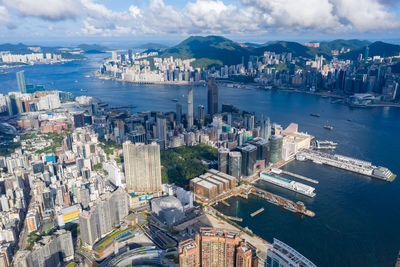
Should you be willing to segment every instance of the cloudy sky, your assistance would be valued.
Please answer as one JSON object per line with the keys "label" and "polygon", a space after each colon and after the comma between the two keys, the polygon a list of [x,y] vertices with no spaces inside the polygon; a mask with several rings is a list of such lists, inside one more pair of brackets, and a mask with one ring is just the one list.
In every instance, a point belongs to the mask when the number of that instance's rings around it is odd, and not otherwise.
{"label": "cloudy sky", "polygon": [[0,42],[77,42],[98,42],[102,43],[121,42],[139,43],[147,41],[163,41],[172,43],[191,35],[203,35],[214,34],[223,35],[239,41],[247,40],[260,42],[279,39],[300,40],[309,40],[343,38],[385,39],[386,40],[400,38],[400,0],[192,0],[188,1],[178,0],[0,0]]}

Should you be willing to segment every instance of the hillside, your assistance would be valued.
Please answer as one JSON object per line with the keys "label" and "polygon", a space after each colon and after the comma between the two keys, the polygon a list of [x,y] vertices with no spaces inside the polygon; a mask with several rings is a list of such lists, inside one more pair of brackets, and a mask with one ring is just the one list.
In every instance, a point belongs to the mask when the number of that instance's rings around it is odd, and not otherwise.
{"label": "hillside", "polygon": [[301,44],[296,42],[279,41],[277,42],[271,43],[265,46],[255,49],[255,51],[257,55],[261,55],[266,51],[268,51],[278,53],[291,53],[295,57],[300,57],[311,58],[315,57],[318,53],[317,49],[307,47]]}
{"label": "hillside", "polygon": [[197,59],[191,65],[195,67],[209,67],[213,65],[232,65],[241,63],[243,56],[246,63],[251,53],[251,48],[244,47],[240,44],[220,36],[209,36],[205,37],[197,36],[192,36],[175,46],[164,50],[161,56],[166,57],[172,56],[185,59],[193,58]]}
{"label": "hillside", "polygon": [[346,49],[355,50],[360,49],[370,44],[370,42],[361,40],[354,39],[350,40],[338,39],[333,41],[325,42],[321,42],[319,47],[318,50],[324,53],[330,53],[331,50],[341,50],[342,48]]}
{"label": "hillside", "polygon": [[[380,40],[369,45],[369,57],[379,56],[384,57],[398,56],[400,53],[400,45],[391,44],[382,42]],[[364,46],[360,48],[339,56],[339,58],[343,59],[347,59],[356,60],[360,54],[364,54],[366,46]]]}

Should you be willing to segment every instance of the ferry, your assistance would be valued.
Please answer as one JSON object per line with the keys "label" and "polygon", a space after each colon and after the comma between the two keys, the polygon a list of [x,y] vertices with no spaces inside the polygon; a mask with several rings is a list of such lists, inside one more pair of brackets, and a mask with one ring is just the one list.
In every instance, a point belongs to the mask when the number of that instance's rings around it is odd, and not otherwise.
{"label": "ferry", "polygon": [[320,114],[310,113],[310,116],[316,117],[320,117]]}
{"label": "ferry", "polygon": [[309,197],[313,197],[317,194],[314,193],[315,188],[301,183],[284,178],[273,174],[267,173],[261,173],[260,175],[260,179],[262,180],[270,183],[298,193],[300,193]]}
{"label": "ferry", "polygon": [[329,130],[332,131],[333,130],[333,126],[325,125],[324,128]]}

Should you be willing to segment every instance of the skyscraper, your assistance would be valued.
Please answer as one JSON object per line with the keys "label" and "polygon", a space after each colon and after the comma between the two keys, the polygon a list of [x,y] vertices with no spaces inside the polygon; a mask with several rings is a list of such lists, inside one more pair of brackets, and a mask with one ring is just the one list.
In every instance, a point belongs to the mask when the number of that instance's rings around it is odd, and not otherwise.
{"label": "skyscraper", "polygon": [[264,139],[269,139],[269,138],[271,135],[271,125],[269,117],[265,117],[267,118],[262,118],[261,123],[260,137]]}
{"label": "skyscraper", "polygon": [[203,105],[199,105],[198,108],[198,120],[200,125],[203,126],[205,121],[205,110]]}
{"label": "skyscraper", "polygon": [[126,188],[129,193],[133,192],[138,194],[155,193],[161,192],[161,172],[160,151],[160,147],[158,144],[154,143],[147,145],[140,143],[134,144],[127,140],[123,145],[124,162],[125,166]]}
{"label": "skyscraper", "polygon": [[20,71],[16,73],[16,77],[17,81],[18,89],[21,93],[26,93],[27,91],[26,86],[26,82],[25,78],[24,71]]}
{"label": "skyscraper", "polygon": [[218,170],[225,173],[228,173],[228,161],[229,149],[221,148],[218,151]]}
{"label": "skyscraper", "polygon": [[187,128],[189,129],[192,128],[193,124],[193,88],[189,88],[188,93],[188,124]]}
{"label": "skyscraper", "polygon": [[162,149],[164,149],[167,143],[167,129],[166,120],[165,116],[158,115],[156,119],[157,128],[156,137],[159,141],[161,145]]}
{"label": "skyscraper", "polygon": [[240,152],[230,152],[229,155],[228,174],[237,178],[239,182],[240,180],[242,168],[242,156]]}
{"label": "skyscraper", "polygon": [[212,115],[211,116],[218,112],[218,88],[216,84],[215,79],[216,78],[212,77],[208,79],[208,114]]}

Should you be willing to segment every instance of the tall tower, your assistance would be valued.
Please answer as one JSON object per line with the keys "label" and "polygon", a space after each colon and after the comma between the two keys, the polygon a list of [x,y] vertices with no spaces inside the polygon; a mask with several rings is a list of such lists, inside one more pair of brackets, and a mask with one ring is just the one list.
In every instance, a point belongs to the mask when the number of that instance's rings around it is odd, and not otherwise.
{"label": "tall tower", "polygon": [[205,116],[204,107],[203,105],[199,105],[198,108],[198,120],[200,125],[203,126],[205,122]]}
{"label": "tall tower", "polygon": [[25,78],[24,71],[20,71],[16,73],[16,77],[17,81],[18,89],[21,93],[25,93],[27,92],[26,87],[26,82]]}
{"label": "tall tower", "polygon": [[180,103],[176,103],[176,119],[177,123],[181,123],[182,119],[182,105]]}
{"label": "tall tower", "polygon": [[368,62],[369,52],[369,46],[366,46],[364,58],[364,63],[367,63]]}
{"label": "tall tower", "polygon": [[187,128],[189,129],[192,128],[193,124],[193,88],[189,88],[188,93],[188,124]]}
{"label": "tall tower", "polygon": [[124,162],[125,166],[126,188],[129,194],[133,192],[137,194],[157,193],[161,193],[161,170],[160,151],[160,147],[156,142],[148,145],[141,143],[134,144],[128,141],[123,144]]}
{"label": "tall tower", "polygon": [[271,135],[271,125],[269,117],[265,118],[262,118],[261,122],[260,137],[268,140]]}
{"label": "tall tower", "polygon": [[216,84],[215,79],[216,78],[212,77],[208,79],[208,114],[212,115],[211,116],[217,113],[218,113],[218,88]]}

